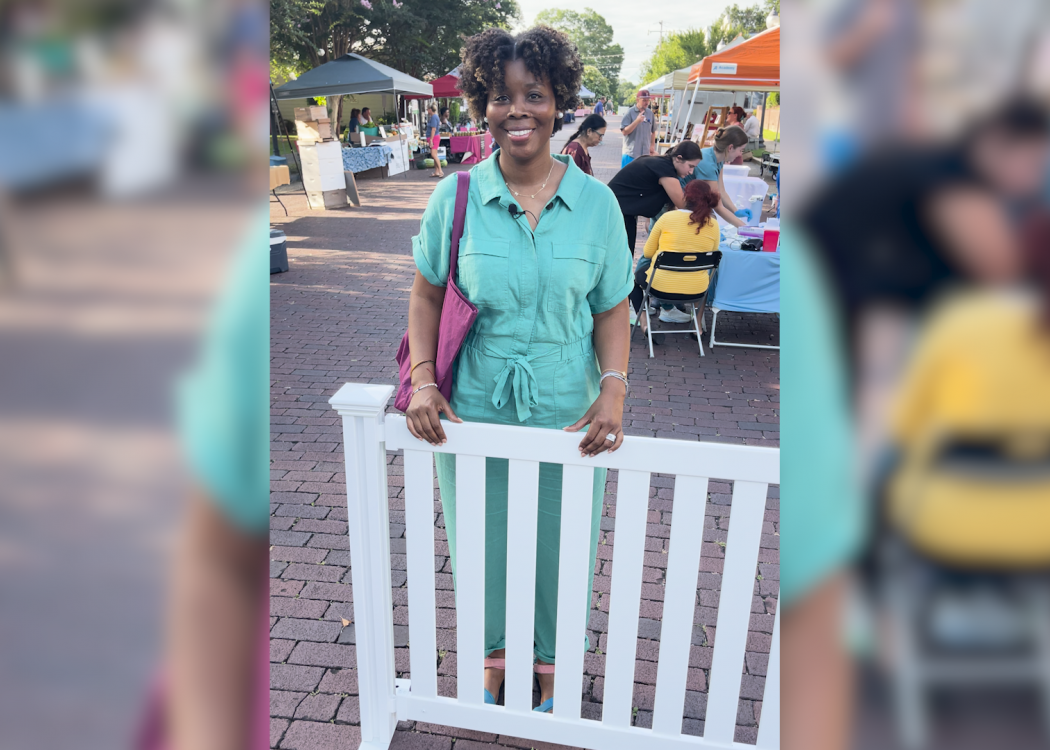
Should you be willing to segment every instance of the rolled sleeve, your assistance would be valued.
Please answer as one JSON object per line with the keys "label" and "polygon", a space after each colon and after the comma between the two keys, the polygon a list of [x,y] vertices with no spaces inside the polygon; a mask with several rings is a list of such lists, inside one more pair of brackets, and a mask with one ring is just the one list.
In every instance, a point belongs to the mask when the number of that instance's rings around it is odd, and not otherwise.
{"label": "rolled sleeve", "polygon": [[431,285],[446,287],[449,269],[450,245],[456,186],[456,177],[441,181],[431,196],[421,221],[419,234],[412,238],[413,257],[418,270]]}
{"label": "rolled sleeve", "polygon": [[627,243],[625,224],[615,199],[609,191],[610,211],[605,223],[609,228],[605,240],[605,255],[600,277],[598,283],[587,296],[588,303],[592,315],[597,315],[611,309],[628,297],[634,286],[634,280],[632,270],[632,256],[625,251]]}

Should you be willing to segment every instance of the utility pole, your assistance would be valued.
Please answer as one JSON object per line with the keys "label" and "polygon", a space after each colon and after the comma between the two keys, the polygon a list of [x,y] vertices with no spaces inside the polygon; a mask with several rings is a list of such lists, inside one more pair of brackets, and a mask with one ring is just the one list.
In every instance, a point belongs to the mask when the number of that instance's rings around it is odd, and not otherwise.
{"label": "utility pole", "polygon": [[[660,28],[659,32],[660,38],[660,44],[662,44],[664,32],[663,30],[664,24],[662,20],[657,22]],[[647,35],[655,32],[652,31],[652,30],[647,31]]]}

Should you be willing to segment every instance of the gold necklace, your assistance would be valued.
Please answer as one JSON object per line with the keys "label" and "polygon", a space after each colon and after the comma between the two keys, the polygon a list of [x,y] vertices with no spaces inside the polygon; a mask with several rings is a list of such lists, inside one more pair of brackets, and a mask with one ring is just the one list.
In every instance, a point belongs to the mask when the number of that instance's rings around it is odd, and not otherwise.
{"label": "gold necklace", "polygon": [[[553,172],[554,165],[556,161],[552,157],[551,162],[552,162],[550,170],[547,177],[537,192],[531,195],[527,195],[528,199],[533,199],[538,195],[543,192]],[[510,190],[515,196],[520,198],[523,194],[513,189],[505,179],[505,183]]]}

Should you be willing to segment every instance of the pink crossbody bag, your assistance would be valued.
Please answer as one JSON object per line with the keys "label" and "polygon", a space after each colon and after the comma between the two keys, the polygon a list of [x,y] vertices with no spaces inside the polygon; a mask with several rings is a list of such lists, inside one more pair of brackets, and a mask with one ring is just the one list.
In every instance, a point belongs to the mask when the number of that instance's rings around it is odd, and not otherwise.
{"label": "pink crossbody bag", "polygon": [[[458,287],[455,280],[458,264],[459,247],[464,227],[470,179],[470,172],[458,172],[456,198],[450,249],[450,263],[447,284],[440,317],[437,352],[435,359],[436,380],[439,390],[446,400],[451,400],[452,384],[452,368],[456,357],[478,313],[477,307],[470,302]],[[395,408],[403,412],[407,411],[412,395],[411,371],[412,361],[409,344],[409,335],[406,329],[396,356],[399,367],[400,382],[395,399]]]}

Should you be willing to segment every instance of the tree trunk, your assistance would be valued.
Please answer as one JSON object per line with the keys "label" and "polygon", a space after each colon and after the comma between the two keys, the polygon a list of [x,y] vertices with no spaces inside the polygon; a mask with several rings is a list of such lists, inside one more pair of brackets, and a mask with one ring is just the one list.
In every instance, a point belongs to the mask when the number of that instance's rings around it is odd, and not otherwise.
{"label": "tree trunk", "polygon": [[344,95],[340,95],[334,98],[336,99],[332,105],[332,112],[331,116],[332,120],[332,129],[336,140],[340,140],[341,130],[340,124],[343,106]]}

